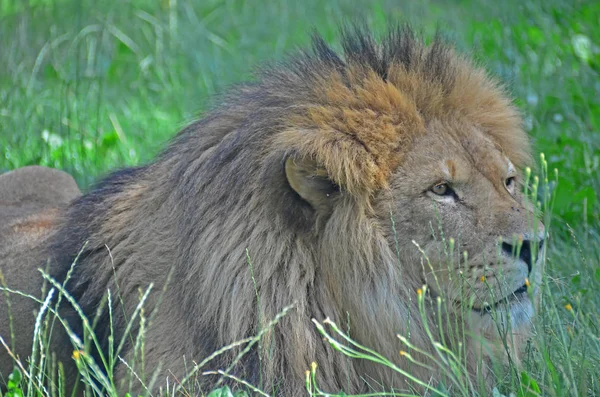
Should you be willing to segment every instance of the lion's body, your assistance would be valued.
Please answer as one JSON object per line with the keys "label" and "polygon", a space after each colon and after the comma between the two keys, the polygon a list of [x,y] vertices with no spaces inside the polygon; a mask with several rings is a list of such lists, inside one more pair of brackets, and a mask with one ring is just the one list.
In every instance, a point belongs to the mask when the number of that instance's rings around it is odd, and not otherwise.
{"label": "lion's body", "polygon": [[[58,218],[69,202],[79,196],[80,192],[74,180],[66,173],[41,167],[30,166],[0,175],[0,271],[7,286],[43,300],[43,281],[36,269],[45,267],[39,249],[47,243]],[[16,295],[10,295],[10,313],[6,303],[6,294],[0,291],[0,335],[9,347],[16,346],[17,350],[12,353],[25,359],[31,352],[36,311],[40,310],[40,304],[28,298]],[[13,359],[2,346],[0,356],[0,374],[5,377],[9,374],[14,365]],[[61,349],[59,359],[68,360],[70,356],[70,351]],[[63,337],[60,333],[57,338]]]}
{"label": "lion's body", "polygon": [[[527,233],[522,201],[494,184],[504,181],[505,159],[520,168],[529,160],[529,147],[517,113],[492,81],[438,42],[428,49],[406,32],[395,32],[380,49],[365,32],[345,37],[345,60],[317,39],[314,55],[303,54],[288,63],[267,70],[257,84],[238,87],[214,112],[183,130],[162,155],[149,165],[115,173],[70,206],[46,251],[53,261],[52,274],[61,280],[85,244],[67,288],[91,318],[109,288],[113,297],[112,323],[119,341],[142,292],[152,283],[154,288],[144,306],[151,319],[144,332],[146,379],[157,369],[161,385],[167,376],[180,380],[192,366],[222,346],[255,335],[287,305],[295,306],[262,340],[260,351],[255,347],[232,369],[232,373],[276,395],[304,396],[304,372],[317,361],[319,385],[328,392],[362,392],[385,387],[408,388],[405,378],[370,362],[346,359],[323,341],[310,320],[332,318],[361,343],[375,349],[426,382],[442,380],[441,373],[413,365],[397,353],[404,348],[396,334],[410,335],[411,343],[428,352],[434,351],[417,311],[416,290],[428,282],[434,295],[455,294],[456,280],[442,263],[436,264],[443,285],[436,287],[413,240],[432,256],[440,254],[442,241],[431,236],[437,231],[436,216],[449,225],[446,233],[461,242],[456,251],[469,250],[474,261],[465,278],[475,283],[483,274],[491,280],[499,274],[489,271],[485,257],[493,270],[496,238]],[[439,181],[437,163],[466,192],[476,192],[450,204],[445,195],[436,208],[423,192]],[[505,265],[510,292],[529,275],[525,263]],[[203,369],[226,369],[240,351],[238,347],[208,363]],[[494,339],[494,328],[474,314],[468,320],[477,334]],[[95,331],[108,348],[109,319],[105,309]],[[468,347],[468,369],[475,374],[480,366],[476,347]],[[127,343],[123,359],[134,362],[134,343]],[[309,157],[319,168],[312,176],[302,164]],[[217,376],[199,377],[205,388],[211,387]],[[118,379],[129,378],[127,366],[119,365]],[[433,310],[428,320],[437,325]],[[516,328],[527,330],[524,319]]]}

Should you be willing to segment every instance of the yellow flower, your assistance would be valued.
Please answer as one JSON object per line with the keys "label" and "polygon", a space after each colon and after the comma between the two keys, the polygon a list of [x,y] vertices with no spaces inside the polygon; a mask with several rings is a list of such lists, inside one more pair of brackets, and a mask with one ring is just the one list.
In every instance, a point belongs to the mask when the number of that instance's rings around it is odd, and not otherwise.
{"label": "yellow flower", "polygon": [[481,283],[482,282],[485,282],[486,278],[486,277],[482,275],[480,278]]}
{"label": "yellow flower", "polygon": [[73,359],[78,360],[83,357],[84,353],[83,351],[79,350],[75,350],[74,352],[73,350],[72,357]]}
{"label": "yellow flower", "polygon": [[574,310],[573,309],[571,304],[567,304],[564,306],[566,310],[570,311]]}
{"label": "yellow flower", "polygon": [[423,293],[423,291],[420,287],[417,291],[418,296],[421,296]]}
{"label": "yellow flower", "polygon": [[525,280],[525,284],[529,289],[530,285],[530,282],[527,277]]}

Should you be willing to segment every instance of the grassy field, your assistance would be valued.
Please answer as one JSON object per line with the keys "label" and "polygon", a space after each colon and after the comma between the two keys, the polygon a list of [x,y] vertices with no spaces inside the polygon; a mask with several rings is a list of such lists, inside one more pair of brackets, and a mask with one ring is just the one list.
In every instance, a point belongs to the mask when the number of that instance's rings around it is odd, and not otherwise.
{"label": "grassy field", "polygon": [[384,30],[388,21],[409,22],[429,38],[438,29],[506,83],[525,117],[525,126],[533,138],[536,152],[544,152],[551,174],[558,169],[558,185],[549,184],[555,197],[547,262],[546,292],[531,359],[525,361],[525,378],[537,385],[513,390],[520,396],[600,396],[600,116],[600,2],[544,0],[534,1],[437,1],[273,0],[265,1],[213,0],[130,0],[126,1],[58,0],[3,0],[0,4],[0,173],[25,165],[38,164],[65,169],[73,175],[83,189],[110,169],[149,161],[181,127],[210,107],[214,96],[235,82],[252,79],[252,69],[263,61],[280,59],[290,51],[309,42],[311,30],[315,28],[328,40],[336,42],[339,22],[363,18],[376,30]]}

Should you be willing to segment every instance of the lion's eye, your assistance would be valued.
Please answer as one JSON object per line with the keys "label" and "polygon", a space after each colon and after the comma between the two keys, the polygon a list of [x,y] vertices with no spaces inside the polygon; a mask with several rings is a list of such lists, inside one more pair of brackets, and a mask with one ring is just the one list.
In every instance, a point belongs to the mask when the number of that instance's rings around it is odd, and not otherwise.
{"label": "lion's eye", "polygon": [[516,177],[510,177],[505,180],[505,185],[509,192],[513,193],[516,183]]}
{"label": "lion's eye", "polygon": [[437,195],[442,196],[452,195],[453,193],[452,189],[449,187],[447,183],[441,183],[434,185],[431,189],[432,192]]}

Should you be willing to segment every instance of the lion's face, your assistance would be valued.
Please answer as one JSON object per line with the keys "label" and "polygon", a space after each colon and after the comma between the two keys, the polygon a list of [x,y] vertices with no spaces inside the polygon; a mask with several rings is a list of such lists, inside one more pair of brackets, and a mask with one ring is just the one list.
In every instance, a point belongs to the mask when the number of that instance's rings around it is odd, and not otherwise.
{"label": "lion's face", "polygon": [[[409,265],[420,266],[423,278],[434,295],[446,297],[454,306],[466,311],[469,322],[488,337],[493,337],[496,327],[492,327],[492,312],[510,314],[510,325],[514,331],[529,323],[533,310],[530,293],[536,294],[541,275],[541,267],[536,259],[543,248],[544,227],[535,217],[522,192],[522,176],[512,163],[492,141],[476,127],[456,121],[451,123],[433,122],[428,126],[428,133],[416,142],[402,165],[393,176],[389,192],[378,206],[383,213],[390,206],[398,228],[403,232],[396,235],[402,250],[402,259],[411,258]],[[454,254],[449,253],[449,238],[455,239]],[[517,257],[516,241],[522,239],[522,246]],[[528,279],[534,288],[528,293]]]}

